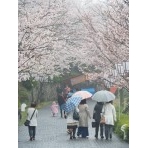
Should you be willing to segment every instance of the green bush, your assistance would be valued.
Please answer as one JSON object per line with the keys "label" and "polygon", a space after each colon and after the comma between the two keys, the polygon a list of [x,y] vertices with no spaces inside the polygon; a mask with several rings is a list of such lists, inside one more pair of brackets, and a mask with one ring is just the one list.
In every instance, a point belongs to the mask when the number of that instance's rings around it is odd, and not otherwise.
{"label": "green bush", "polygon": [[120,138],[124,139],[124,134],[122,130],[121,132],[121,129],[122,125],[126,124],[127,125],[125,129],[126,137],[125,141],[127,141],[128,143],[129,139],[129,116],[126,114],[121,114],[120,119],[120,121],[118,118],[116,123],[115,121],[114,131]]}
{"label": "green bush", "polygon": [[20,104],[24,102],[27,103],[28,103],[29,99],[28,101],[28,95],[31,93],[28,91],[27,90],[25,87],[23,87],[21,83],[18,83],[18,106],[20,106]]}
{"label": "green bush", "polygon": [[18,124],[19,126],[24,124],[24,123],[27,118],[27,109],[25,112],[21,112],[22,117],[21,120],[18,121]]}

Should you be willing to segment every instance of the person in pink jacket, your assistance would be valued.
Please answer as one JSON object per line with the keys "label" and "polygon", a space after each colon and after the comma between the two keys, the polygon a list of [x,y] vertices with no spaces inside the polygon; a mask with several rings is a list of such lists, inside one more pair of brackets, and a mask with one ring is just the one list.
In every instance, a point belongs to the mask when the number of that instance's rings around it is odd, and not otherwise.
{"label": "person in pink jacket", "polygon": [[50,108],[52,112],[53,116],[53,117],[57,115],[58,113],[58,104],[54,101],[53,100],[51,107]]}

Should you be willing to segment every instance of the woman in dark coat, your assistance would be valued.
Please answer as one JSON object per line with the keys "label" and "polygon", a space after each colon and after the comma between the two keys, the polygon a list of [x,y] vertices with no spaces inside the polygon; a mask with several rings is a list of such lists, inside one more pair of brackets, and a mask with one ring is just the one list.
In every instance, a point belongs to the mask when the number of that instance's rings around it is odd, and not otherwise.
{"label": "woman in dark coat", "polygon": [[[64,97],[63,98],[63,94],[59,94],[58,97],[58,103],[60,107],[61,119],[63,116],[63,114],[62,105],[65,104],[65,100],[66,101]],[[64,118],[65,116],[65,110],[64,112]]]}
{"label": "woman in dark coat", "polygon": [[103,106],[103,103],[101,102],[97,102],[94,108],[93,115],[93,120],[94,118],[96,123],[95,132],[95,137],[98,138],[99,126],[100,128],[100,136],[102,140],[104,138],[103,133],[103,124],[100,124],[101,115]]}

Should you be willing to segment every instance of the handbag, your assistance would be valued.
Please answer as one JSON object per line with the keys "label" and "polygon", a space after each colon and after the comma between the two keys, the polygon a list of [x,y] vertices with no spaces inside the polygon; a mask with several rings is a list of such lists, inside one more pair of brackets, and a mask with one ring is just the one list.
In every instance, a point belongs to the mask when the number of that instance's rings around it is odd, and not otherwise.
{"label": "handbag", "polygon": [[101,125],[102,124],[105,124],[105,116],[102,116],[100,120]]}
{"label": "handbag", "polygon": [[24,124],[25,126],[29,126],[30,124],[30,120],[26,120]]}
{"label": "handbag", "polygon": [[92,122],[92,128],[95,128],[96,126],[96,122]]}
{"label": "handbag", "polygon": [[30,121],[32,118],[34,114],[36,109],[35,109],[29,121],[28,118],[24,123],[25,126],[29,126],[30,125]]}
{"label": "handbag", "polygon": [[79,119],[79,113],[75,110],[74,109],[73,115],[73,119],[78,121]]}

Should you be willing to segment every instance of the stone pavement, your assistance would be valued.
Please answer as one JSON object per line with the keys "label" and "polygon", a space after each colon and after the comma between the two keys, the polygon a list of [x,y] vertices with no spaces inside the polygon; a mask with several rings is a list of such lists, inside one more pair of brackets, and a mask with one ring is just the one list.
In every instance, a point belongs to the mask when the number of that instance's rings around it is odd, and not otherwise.
{"label": "stone pavement", "polygon": [[[18,148],[85,148],[112,148],[128,148],[129,146],[129,144],[121,140],[114,134],[113,135],[112,140],[108,140],[107,142],[104,138],[103,140],[99,139],[96,140],[94,136],[94,128],[91,127],[91,121],[93,121],[93,119],[89,120],[89,138],[87,139],[78,138],[73,140],[69,140],[69,136],[66,132],[66,119],[60,117],[60,113],[57,117],[52,117],[51,113],[49,106],[39,110],[38,123],[36,134],[36,140],[34,141],[29,141],[28,128],[23,125],[18,127]],[[91,100],[87,101],[87,102],[89,106],[91,114],[92,115],[94,104],[95,106],[95,102]]]}

